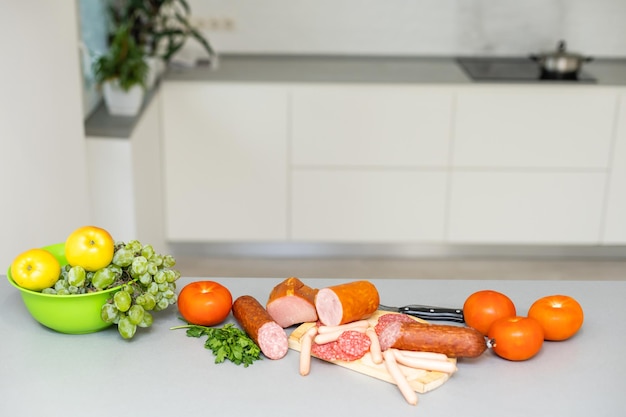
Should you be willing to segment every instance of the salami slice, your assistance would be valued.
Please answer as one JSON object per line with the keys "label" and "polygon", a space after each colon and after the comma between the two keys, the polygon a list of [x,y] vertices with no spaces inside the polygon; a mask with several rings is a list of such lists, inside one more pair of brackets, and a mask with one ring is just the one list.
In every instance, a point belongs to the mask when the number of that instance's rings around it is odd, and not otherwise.
{"label": "salami slice", "polygon": [[339,349],[351,357],[361,358],[368,352],[371,345],[371,339],[364,333],[351,330],[343,332],[337,340],[337,342]]}

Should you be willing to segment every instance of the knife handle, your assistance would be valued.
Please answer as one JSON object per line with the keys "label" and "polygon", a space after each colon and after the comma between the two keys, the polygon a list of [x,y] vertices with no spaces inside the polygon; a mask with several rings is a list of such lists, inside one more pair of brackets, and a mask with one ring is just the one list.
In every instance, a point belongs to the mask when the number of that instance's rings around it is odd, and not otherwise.
{"label": "knife handle", "polygon": [[453,322],[464,323],[464,317],[462,309],[445,308],[416,305],[407,305],[399,308],[399,312],[406,314],[426,320],[443,321],[449,321]]}

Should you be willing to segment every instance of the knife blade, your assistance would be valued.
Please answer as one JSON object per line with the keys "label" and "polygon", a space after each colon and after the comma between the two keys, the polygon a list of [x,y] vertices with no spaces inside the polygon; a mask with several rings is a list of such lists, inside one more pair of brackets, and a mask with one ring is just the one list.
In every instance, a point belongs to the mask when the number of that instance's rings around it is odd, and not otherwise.
{"label": "knife blade", "polygon": [[453,322],[464,323],[464,317],[462,309],[458,309],[421,305],[408,305],[401,307],[397,307],[387,306],[380,304],[379,309],[381,310],[402,313],[426,320],[441,321],[449,321]]}

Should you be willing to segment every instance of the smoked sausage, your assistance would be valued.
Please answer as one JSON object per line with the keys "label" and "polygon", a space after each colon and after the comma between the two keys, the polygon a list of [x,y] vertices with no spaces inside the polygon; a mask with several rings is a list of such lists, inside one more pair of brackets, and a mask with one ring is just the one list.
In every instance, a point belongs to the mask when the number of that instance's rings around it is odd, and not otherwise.
{"label": "smoked sausage", "polygon": [[382,351],[392,348],[403,350],[443,353],[449,357],[476,357],[482,354],[487,348],[488,344],[484,336],[474,328],[449,325],[428,325],[420,323],[400,322],[392,322],[385,326],[379,336]]}
{"label": "smoked sausage", "polygon": [[237,298],[233,304],[232,311],[235,318],[244,330],[258,345],[264,355],[270,359],[280,359],[285,356],[288,350],[288,338],[283,328],[274,321],[265,309],[254,297],[248,295],[244,295]]}
{"label": "smoked sausage", "polygon": [[315,298],[315,305],[320,322],[328,326],[335,326],[370,317],[378,308],[379,304],[379,295],[375,286],[369,281],[362,280],[338,285],[325,288],[319,290]]}

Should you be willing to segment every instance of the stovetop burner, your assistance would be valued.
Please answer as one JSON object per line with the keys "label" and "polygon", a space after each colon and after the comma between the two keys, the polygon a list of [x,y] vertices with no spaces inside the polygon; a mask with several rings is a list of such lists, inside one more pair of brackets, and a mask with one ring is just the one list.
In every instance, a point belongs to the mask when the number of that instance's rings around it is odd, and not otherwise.
{"label": "stovetop burner", "polygon": [[529,58],[475,57],[477,58],[458,58],[457,61],[463,70],[475,81],[524,82],[558,82],[581,83],[595,83],[596,79],[582,71],[577,74],[555,77],[555,73],[549,73],[543,72],[538,64]]}

